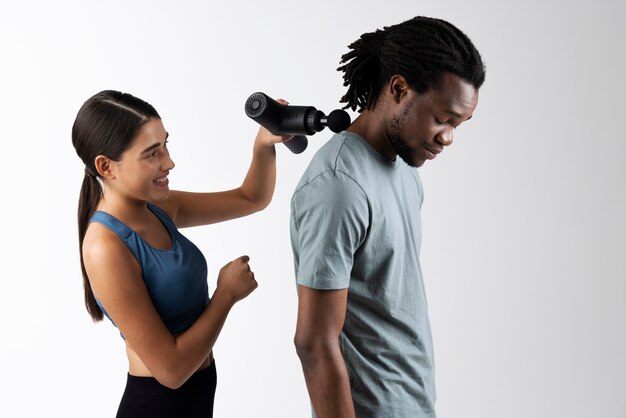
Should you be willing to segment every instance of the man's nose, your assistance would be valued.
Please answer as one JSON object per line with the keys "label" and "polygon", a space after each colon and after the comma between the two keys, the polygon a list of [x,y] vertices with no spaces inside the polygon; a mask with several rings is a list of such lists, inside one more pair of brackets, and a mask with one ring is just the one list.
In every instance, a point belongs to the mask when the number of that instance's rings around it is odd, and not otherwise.
{"label": "man's nose", "polygon": [[445,129],[439,136],[440,137],[440,141],[444,146],[448,146],[452,144],[453,142],[453,136],[454,128],[450,126]]}

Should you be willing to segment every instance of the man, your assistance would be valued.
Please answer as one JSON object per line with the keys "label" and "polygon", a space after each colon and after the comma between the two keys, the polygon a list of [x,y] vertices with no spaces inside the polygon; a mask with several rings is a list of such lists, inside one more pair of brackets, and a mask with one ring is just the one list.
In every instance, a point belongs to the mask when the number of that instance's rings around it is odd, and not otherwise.
{"label": "man", "polygon": [[298,289],[299,306],[295,343],[302,365],[314,413],[318,418],[361,417],[435,417],[434,359],[425,293],[419,257],[421,241],[420,209],[423,199],[422,186],[416,169],[451,145],[453,129],[473,116],[485,72],[480,55],[465,34],[449,23],[438,19],[417,17],[402,23],[362,35],[342,58],[346,94],[342,99],[346,106],[362,113],[347,130],[336,135],[317,152],[303,176],[292,198],[291,235]]}

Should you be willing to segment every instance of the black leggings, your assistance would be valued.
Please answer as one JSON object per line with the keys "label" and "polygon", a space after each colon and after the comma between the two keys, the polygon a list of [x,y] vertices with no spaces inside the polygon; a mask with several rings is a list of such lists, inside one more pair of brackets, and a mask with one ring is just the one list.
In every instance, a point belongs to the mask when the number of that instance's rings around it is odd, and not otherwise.
{"label": "black leggings", "polygon": [[126,387],[117,412],[116,418],[167,418],[171,417],[182,418],[212,418],[217,376],[214,360],[209,367],[196,372],[179,389],[171,389],[161,385],[154,377],[140,377],[128,375]]}

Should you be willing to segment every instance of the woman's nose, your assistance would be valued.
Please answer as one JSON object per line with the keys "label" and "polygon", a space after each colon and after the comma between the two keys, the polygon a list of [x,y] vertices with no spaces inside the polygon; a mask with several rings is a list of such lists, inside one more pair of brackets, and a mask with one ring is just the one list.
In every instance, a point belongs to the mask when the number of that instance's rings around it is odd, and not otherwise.
{"label": "woman's nose", "polygon": [[164,161],[164,169],[168,171],[171,170],[175,167],[175,163],[174,162],[168,154],[165,160]]}

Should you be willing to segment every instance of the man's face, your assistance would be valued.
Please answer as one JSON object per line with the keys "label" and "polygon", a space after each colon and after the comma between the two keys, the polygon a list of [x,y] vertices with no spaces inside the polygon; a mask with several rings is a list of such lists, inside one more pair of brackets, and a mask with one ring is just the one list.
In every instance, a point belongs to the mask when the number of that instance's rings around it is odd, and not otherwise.
{"label": "man's face", "polygon": [[401,98],[397,108],[393,113],[387,127],[387,140],[390,147],[409,165],[415,167],[421,167],[426,160],[432,160],[447,146],[451,145],[453,141],[453,129],[471,118],[478,101],[478,91],[470,84],[453,74],[447,73],[443,76],[439,87],[431,89],[420,95],[410,88],[406,92],[406,96]]}

